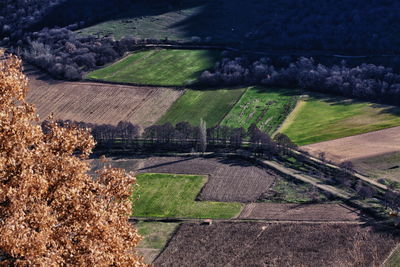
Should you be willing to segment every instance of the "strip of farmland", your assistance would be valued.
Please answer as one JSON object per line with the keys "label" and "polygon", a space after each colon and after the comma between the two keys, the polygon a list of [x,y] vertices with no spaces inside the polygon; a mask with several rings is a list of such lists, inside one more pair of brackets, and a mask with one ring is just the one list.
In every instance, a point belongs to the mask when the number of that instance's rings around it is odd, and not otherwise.
{"label": "strip of farmland", "polygon": [[145,127],[153,124],[166,112],[175,100],[179,98],[183,91],[159,87],[141,87],[105,84],[97,83],[63,82],[55,81],[50,79],[46,76],[40,75],[33,69],[28,68],[26,72],[29,78],[29,86],[28,101],[34,104],[37,109],[41,119],[45,119],[53,113],[56,119],[82,121],[90,123],[105,124],[116,124],[122,120],[127,121]]}

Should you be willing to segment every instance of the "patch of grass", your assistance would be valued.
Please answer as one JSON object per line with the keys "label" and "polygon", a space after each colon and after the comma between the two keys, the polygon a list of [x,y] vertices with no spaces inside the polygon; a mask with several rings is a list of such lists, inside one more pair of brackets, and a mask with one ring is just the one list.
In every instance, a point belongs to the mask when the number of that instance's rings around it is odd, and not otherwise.
{"label": "patch of grass", "polygon": [[201,117],[207,122],[207,127],[211,127],[217,125],[231,109],[246,90],[246,88],[237,88],[235,89],[205,90],[187,90],[170,108],[167,112],[158,122],[159,125],[167,122],[174,124],[184,121],[186,121],[194,125],[199,125]]}
{"label": "patch of grass", "polygon": [[297,92],[293,90],[258,87],[249,87],[239,101],[224,119],[221,124],[233,127],[242,127],[247,130],[252,123],[256,123],[259,128],[263,131],[272,134],[285,119],[287,115],[291,112],[297,102],[298,96]]}
{"label": "patch of grass", "polygon": [[171,49],[157,50],[151,50],[136,52],[117,62],[109,66],[92,72],[87,75],[87,78],[107,81],[139,84],[148,85],[173,86],[182,86],[195,83],[200,75],[203,71],[212,68],[219,57],[220,51],[200,50],[175,50]]}
{"label": "patch of grass", "polygon": [[160,249],[164,248],[167,242],[171,237],[177,227],[178,227],[179,223],[175,223],[153,222],[139,222],[134,225],[138,230],[139,234],[143,237],[138,246],[140,248],[147,248]]}
{"label": "patch of grass", "polygon": [[242,205],[239,203],[232,203],[201,201],[195,201],[196,197],[207,180],[205,176],[185,175],[157,174],[138,174],[137,179],[139,187],[134,193],[132,198],[133,200],[134,211],[133,216],[142,217],[178,217],[201,218],[231,218],[240,212]]}
{"label": "patch of grass", "polygon": [[400,108],[396,107],[352,100],[339,97],[333,97],[321,94],[313,93],[309,98],[304,100],[304,104],[297,110],[295,115],[287,125],[281,131],[290,137],[292,141],[298,145],[303,145],[325,141],[369,132],[397,126],[400,126]]}

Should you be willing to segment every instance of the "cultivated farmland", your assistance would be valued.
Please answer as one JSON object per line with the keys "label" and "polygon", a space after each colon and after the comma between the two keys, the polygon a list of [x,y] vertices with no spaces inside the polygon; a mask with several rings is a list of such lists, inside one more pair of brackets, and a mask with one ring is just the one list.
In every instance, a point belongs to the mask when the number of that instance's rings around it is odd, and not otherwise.
{"label": "cultivated farmland", "polygon": [[290,116],[283,126],[280,131],[284,133],[290,137],[292,141],[299,145],[303,145],[336,139],[383,129],[398,126],[400,125],[400,108],[396,107],[359,101],[313,93],[310,97],[303,99],[303,101],[295,111],[294,116]]}
{"label": "cultivated farmland", "polygon": [[269,170],[260,167],[254,166],[254,163],[241,160],[210,158],[193,158],[153,157],[145,161],[144,168],[140,169],[139,172],[165,173],[192,174],[199,174],[208,175],[208,180],[201,192],[199,199],[206,201],[223,201],[248,202],[255,201],[265,192],[266,192],[276,179],[281,179],[278,175]]}
{"label": "cultivated farmland", "polygon": [[151,174],[138,174],[137,179],[139,186],[135,191],[132,197],[133,201],[134,211],[133,215],[139,217],[179,217],[202,218],[230,218],[238,214],[241,209],[241,204],[237,203],[228,203],[204,201],[195,201],[197,196],[207,179],[206,176],[163,174]]}
{"label": "cultivated farmland", "polygon": [[122,120],[128,121],[141,126],[146,127],[156,122],[166,111],[170,106],[182,93],[182,91],[166,88],[140,87],[117,85],[110,85],[98,83],[66,82],[54,81],[43,75],[39,76],[34,69],[27,69],[26,71],[29,75],[29,86],[28,101],[35,104],[41,119],[45,119],[53,113],[56,119],[82,121],[90,123],[105,124],[116,124]]}
{"label": "cultivated farmland", "polygon": [[338,162],[349,160],[351,161],[364,158],[375,157],[390,153],[392,153],[400,151],[400,127],[396,127],[387,129],[338,139],[304,146],[301,148],[316,156],[321,152],[326,152],[326,158]]}
{"label": "cultivated farmland", "polygon": [[256,123],[259,129],[272,134],[285,119],[287,115],[291,112],[295,105],[298,98],[297,92],[293,90],[277,89],[261,87],[249,87],[240,99],[236,105],[235,105],[224,119],[221,124],[233,127],[241,127],[248,129],[252,123]]}
{"label": "cultivated farmland", "polygon": [[186,266],[308,266],[376,266],[380,265],[397,243],[398,238],[382,229],[354,224],[299,224],[279,223],[275,224],[261,223],[216,223],[210,226],[194,224],[187,224],[181,225],[177,233],[170,241],[169,245],[155,261],[155,265]]}
{"label": "cultivated farmland", "polygon": [[207,50],[171,50],[173,49],[163,50],[157,49],[137,52],[109,66],[92,72],[87,75],[87,78],[107,81],[139,84],[146,85],[175,86],[182,86],[195,83],[200,75],[203,71],[212,68],[219,57],[220,52]]}
{"label": "cultivated farmland", "polygon": [[203,118],[206,122],[208,127],[214,126],[220,123],[225,116],[237,102],[245,91],[247,88],[236,88],[234,89],[206,90],[186,90],[185,94],[178,99],[158,122],[160,124],[168,122],[174,124],[184,121],[186,121],[194,125],[199,125],[200,119]]}
{"label": "cultivated farmland", "polygon": [[255,219],[279,220],[312,221],[356,221],[361,219],[359,211],[343,205],[341,204],[286,204],[264,203],[252,203],[245,206],[238,218]]}

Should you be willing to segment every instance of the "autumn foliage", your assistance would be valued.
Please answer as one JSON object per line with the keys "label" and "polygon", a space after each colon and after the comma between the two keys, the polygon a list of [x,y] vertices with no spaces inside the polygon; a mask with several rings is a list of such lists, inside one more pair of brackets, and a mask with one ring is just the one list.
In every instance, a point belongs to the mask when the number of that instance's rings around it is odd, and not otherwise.
{"label": "autumn foliage", "polygon": [[94,145],[93,139],[88,131],[71,126],[61,127],[54,123],[49,123],[46,133],[40,128],[35,108],[25,101],[27,90],[27,80],[21,71],[21,62],[17,57],[1,55],[0,66],[0,265],[33,266],[143,266],[142,259],[134,253],[133,249],[140,239],[136,231],[128,221],[128,217],[131,212],[131,191],[135,178],[118,169],[105,168],[99,171],[96,180],[88,175],[89,165],[81,160],[88,156]]}

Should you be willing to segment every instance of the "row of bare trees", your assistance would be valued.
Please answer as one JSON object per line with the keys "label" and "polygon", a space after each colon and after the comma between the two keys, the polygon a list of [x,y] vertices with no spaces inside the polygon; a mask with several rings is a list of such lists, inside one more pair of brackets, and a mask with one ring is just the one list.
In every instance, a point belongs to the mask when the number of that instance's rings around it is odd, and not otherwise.
{"label": "row of bare trees", "polygon": [[[70,125],[75,125],[81,128],[86,128],[91,129],[92,134],[99,147],[139,147],[154,150],[189,151],[193,149],[204,152],[209,148],[211,150],[218,148],[226,148],[235,149],[243,147],[249,148],[255,153],[264,155],[269,157],[279,152],[286,153],[292,148],[296,147],[287,136],[283,134],[277,134],[273,141],[268,134],[262,132],[254,123],[246,130],[242,128],[234,128],[226,126],[216,126],[207,128],[204,121],[198,126],[194,126],[187,122],[182,122],[178,123],[174,126],[169,123],[149,126],[142,131],[140,127],[129,122],[122,121],[115,125],[104,124],[100,125],[82,122],[64,121],[61,120],[56,123],[64,128]],[[42,128],[44,132],[48,132],[47,121],[42,122]]]}

